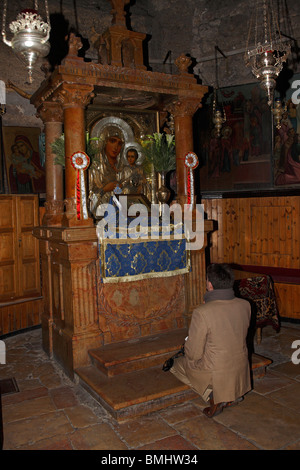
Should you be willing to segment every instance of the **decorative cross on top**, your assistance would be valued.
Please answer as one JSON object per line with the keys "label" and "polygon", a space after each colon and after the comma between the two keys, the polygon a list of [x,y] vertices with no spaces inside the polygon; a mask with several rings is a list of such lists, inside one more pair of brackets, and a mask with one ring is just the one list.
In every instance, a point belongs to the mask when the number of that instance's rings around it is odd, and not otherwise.
{"label": "decorative cross on top", "polygon": [[124,10],[125,5],[126,5],[131,1],[129,0],[109,0],[112,5],[113,9],[111,12],[113,16],[112,20],[112,24],[115,25],[121,26],[125,26],[126,24],[125,18],[126,14]]}

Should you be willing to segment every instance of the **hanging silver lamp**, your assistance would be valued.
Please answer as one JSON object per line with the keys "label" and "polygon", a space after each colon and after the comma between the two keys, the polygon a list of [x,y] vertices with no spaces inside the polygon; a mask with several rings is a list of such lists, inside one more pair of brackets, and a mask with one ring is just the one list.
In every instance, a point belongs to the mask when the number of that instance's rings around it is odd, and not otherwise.
{"label": "hanging silver lamp", "polygon": [[273,0],[257,0],[255,9],[251,18],[246,48],[245,59],[246,65],[251,67],[253,75],[261,82],[261,87],[266,91],[268,98],[268,103],[271,107],[273,100],[274,90],[276,86],[276,80],[283,67],[283,65],[291,51],[291,46],[289,42],[283,40],[280,32],[278,15],[276,15],[275,8],[273,4]]}
{"label": "hanging silver lamp", "polygon": [[32,75],[33,67],[38,58],[47,56],[50,50],[49,36],[51,28],[50,25],[49,13],[47,0],[44,0],[45,4],[46,22],[38,13],[38,7],[37,0],[34,3],[34,9],[26,8],[18,14],[16,20],[9,23],[9,28],[13,36],[11,40],[6,40],[6,33],[5,29],[6,25],[7,5],[7,0],[5,0],[4,3],[2,31],[3,42],[10,47],[11,47],[18,57],[25,63],[28,70],[28,80],[31,84],[33,80]]}

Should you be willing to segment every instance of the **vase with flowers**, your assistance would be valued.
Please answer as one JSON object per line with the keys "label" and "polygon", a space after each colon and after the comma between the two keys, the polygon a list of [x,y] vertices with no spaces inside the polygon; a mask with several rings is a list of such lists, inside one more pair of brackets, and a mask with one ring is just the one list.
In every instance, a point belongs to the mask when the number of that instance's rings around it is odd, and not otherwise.
{"label": "vase with flowers", "polygon": [[154,133],[151,135],[146,135],[147,138],[141,142],[143,152],[145,157],[144,162],[144,169],[145,173],[151,172],[151,168],[155,172],[159,174],[161,179],[160,186],[157,192],[157,197],[160,203],[164,203],[168,202],[171,193],[169,189],[166,185],[166,176],[168,172],[176,168],[175,138],[173,134],[158,133]]}

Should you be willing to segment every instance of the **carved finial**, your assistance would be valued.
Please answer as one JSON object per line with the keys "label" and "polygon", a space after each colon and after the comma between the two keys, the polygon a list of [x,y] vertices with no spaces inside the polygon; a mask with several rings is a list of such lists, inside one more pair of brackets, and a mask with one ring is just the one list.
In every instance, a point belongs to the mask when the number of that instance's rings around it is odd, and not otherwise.
{"label": "carved finial", "polygon": [[110,2],[113,8],[111,12],[113,16],[112,20],[112,24],[114,25],[121,26],[126,26],[126,19],[125,21],[126,14],[124,10],[125,5],[126,5],[131,1],[129,0],[110,0]]}
{"label": "carved finial", "polygon": [[79,36],[78,38],[74,33],[71,33],[69,39],[69,50],[68,55],[75,56],[77,57],[78,56],[78,52],[82,47],[82,42]]}
{"label": "carved finial", "polygon": [[189,67],[192,63],[191,59],[189,57],[182,53],[175,61],[175,64],[179,70],[180,74],[188,74],[188,69]]}

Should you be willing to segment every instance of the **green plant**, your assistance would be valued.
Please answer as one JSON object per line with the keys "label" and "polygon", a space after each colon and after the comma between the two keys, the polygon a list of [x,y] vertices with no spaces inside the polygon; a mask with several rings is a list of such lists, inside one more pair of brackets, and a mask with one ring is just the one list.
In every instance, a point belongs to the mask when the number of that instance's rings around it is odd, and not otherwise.
{"label": "green plant", "polygon": [[[61,136],[56,139],[55,140],[51,145],[52,151],[56,156],[54,160],[54,163],[58,165],[63,165],[61,166],[65,167],[65,143],[64,134],[61,135]],[[97,138],[89,138],[88,134],[87,133],[86,140],[86,152],[91,159],[92,160],[96,154],[98,150],[97,144],[96,146],[94,142],[100,140]]]}
{"label": "green plant", "polygon": [[64,138],[64,134],[63,134],[55,140],[51,145],[52,152],[56,155],[54,162],[56,164],[62,165],[64,168],[65,164],[65,149]]}
{"label": "green plant", "polygon": [[146,135],[147,139],[141,142],[143,152],[145,156],[144,165],[144,170],[147,174],[152,165],[153,165],[155,171],[160,172],[167,172],[176,169],[175,139],[175,138],[172,134],[154,133],[151,135]]}

